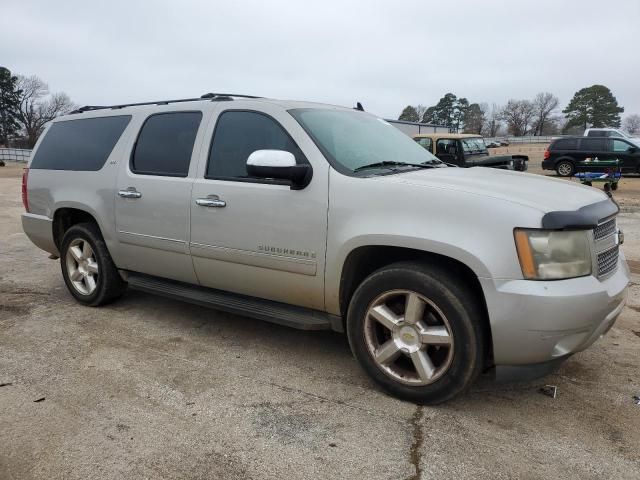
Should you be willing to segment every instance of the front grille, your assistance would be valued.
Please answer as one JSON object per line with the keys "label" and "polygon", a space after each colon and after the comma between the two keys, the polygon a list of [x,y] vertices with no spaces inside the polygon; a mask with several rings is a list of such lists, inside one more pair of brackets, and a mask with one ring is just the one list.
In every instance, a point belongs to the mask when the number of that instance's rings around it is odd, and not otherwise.
{"label": "front grille", "polygon": [[616,219],[614,218],[597,226],[594,230],[594,239],[596,242],[601,239],[608,237],[616,232]]}
{"label": "front grille", "polygon": [[619,250],[619,246],[615,245],[614,247],[610,249],[600,253],[597,255],[598,273],[598,277],[602,277],[616,270],[618,260]]}
{"label": "front grille", "polygon": [[619,252],[619,248],[617,236],[617,223],[615,217],[598,225],[593,231],[597,264],[597,276],[601,279],[610,275],[616,270],[618,261]]}

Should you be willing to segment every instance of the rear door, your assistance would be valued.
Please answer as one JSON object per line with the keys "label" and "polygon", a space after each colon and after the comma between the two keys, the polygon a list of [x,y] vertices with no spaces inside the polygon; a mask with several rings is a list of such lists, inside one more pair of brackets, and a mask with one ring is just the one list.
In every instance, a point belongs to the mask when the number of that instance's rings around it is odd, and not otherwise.
{"label": "rear door", "polygon": [[607,146],[608,139],[601,137],[582,137],[580,140],[579,150],[575,152],[575,157],[578,162],[576,166],[578,170],[594,170],[593,166],[590,166],[589,162],[596,159],[604,160],[609,158],[609,153]]}
{"label": "rear door", "polygon": [[197,283],[188,248],[191,191],[197,163],[193,158],[197,158],[202,141],[199,127],[204,124],[204,112],[200,110],[171,110],[152,114],[141,120],[142,124],[127,161],[120,168],[116,186],[115,211],[117,237],[119,241],[119,267],[134,271],[192,283]]}

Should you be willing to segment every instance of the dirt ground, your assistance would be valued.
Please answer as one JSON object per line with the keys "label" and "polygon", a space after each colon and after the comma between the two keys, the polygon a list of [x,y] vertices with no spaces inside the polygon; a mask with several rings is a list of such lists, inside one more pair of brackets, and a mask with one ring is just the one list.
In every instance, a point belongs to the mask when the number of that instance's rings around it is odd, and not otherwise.
{"label": "dirt ground", "polygon": [[[618,221],[627,234],[624,249],[633,272],[629,304],[609,334],[587,350],[572,357],[555,373],[532,383],[497,385],[484,377],[464,396],[439,407],[419,407],[384,395],[371,384],[355,362],[343,337],[337,334],[302,332],[132,291],[121,300],[100,310],[83,307],[74,302],[64,286],[57,263],[29,242],[21,230],[20,166],[0,167],[0,480],[176,478],[185,479],[311,478],[414,479],[421,478],[640,479],[640,405],[634,404],[633,395],[640,395],[640,213],[638,205],[640,178],[625,179],[615,197],[624,207]],[[538,392],[543,384],[557,385],[559,394],[555,400]],[[539,161],[532,157],[531,171],[539,174]]]}

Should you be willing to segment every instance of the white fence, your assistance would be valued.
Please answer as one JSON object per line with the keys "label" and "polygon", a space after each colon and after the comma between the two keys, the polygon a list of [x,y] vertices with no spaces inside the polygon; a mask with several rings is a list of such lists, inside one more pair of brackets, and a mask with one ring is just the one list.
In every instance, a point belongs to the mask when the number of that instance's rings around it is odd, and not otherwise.
{"label": "white fence", "polygon": [[0,161],[9,161],[24,162],[24,163],[28,162],[31,155],[32,150],[26,149],[4,148],[0,148]]}

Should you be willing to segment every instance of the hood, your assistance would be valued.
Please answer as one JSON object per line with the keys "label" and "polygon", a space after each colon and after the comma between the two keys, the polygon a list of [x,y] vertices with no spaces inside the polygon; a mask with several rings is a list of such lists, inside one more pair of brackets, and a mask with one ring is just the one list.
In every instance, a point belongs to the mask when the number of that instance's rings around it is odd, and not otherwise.
{"label": "hood", "polygon": [[399,182],[408,185],[438,189],[445,189],[499,199],[533,208],[542,212],[576,210],[584,206],[599,202],[608,198],[602,191],[573,182],[533,174],[480,167],[472,168],[438,168],[418,170],[394,175],[377,177],[380,181]]}

